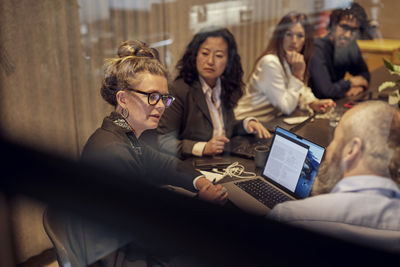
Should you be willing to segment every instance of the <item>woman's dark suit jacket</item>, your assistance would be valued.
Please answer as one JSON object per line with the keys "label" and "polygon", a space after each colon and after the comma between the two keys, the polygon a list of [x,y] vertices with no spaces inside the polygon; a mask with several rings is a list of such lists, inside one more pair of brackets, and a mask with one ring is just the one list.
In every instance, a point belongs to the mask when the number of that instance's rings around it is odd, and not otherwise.
{"label": "woman's dark suit jacket", "polygon": [[[170,92],[176,99],[172,105],[165,111],[160,120],[158,128],[160,147],[162,150],[180,157],[184,157],[192,154],[192,149],[195,143],[202,141],[208,142],[212,137],[213,133],[212,121],[200,81],[195,81],[191,86],[184,82],[182,78],[174,81],[170,87]],[[231,138],[232,136],[246,133],[243,127],[243,121],[238,121],[235,119],[233,109],[228,108],[222,103],[222,111],[226,135],[227,138]]]}
{"label": "woman's dark suit jacket", "polygon": [[97,129],[88,140],[82,152],[81,160],[84,161],[94,163],[98,166],[109,169],[117,173],[125,174],[135,180],[144,182],[159,186],[162,185],[172,185],[179,186],[191,191],[196,191],[193,184],[193,180],[202,174],[192,169],[194,168],[176,158],[159,152],[137,140],[132,130],[121,127],[112,121],[121,117],[114,112],[108,117],[104,118],[101,128]]}

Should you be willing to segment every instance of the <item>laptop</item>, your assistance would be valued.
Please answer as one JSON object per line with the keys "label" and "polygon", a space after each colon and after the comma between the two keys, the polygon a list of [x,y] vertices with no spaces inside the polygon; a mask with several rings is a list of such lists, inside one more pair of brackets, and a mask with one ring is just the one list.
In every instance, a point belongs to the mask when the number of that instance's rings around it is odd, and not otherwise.
{"label": "laptop", "polygon": [[238,207],[248,212],[260,215],[264,215],[277,204],[285,201],[305,198],[309,196],[314,181],[325,152],[325,148],[280,127],[276,127],[274,136],[270,147],[270,151],[261,175],[254,178],[237,180],[222,184],[228,191],[230,200]]}

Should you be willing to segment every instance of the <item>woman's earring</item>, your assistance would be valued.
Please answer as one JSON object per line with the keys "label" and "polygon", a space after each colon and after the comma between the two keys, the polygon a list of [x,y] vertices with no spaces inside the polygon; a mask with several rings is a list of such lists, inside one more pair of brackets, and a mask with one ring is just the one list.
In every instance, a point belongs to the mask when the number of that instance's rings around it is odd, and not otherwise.
{"label": "woman's earring", "polygon": [[128,109],[122,108],[121,110],[121,114],[125,120],[126,119],[127,119],[129,115],[129,113]]}

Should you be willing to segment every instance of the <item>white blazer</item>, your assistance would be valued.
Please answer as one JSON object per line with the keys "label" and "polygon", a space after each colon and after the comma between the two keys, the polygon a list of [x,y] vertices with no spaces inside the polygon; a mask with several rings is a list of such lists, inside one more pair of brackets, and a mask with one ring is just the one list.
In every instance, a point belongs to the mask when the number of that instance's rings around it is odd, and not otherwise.
{"label": "white blazer", "polygon": [[302,81],[293,76],[288,63],[284,60],[284,65],[287,75],[286,75],[278,57],[272,53],[261,58],[252,74],[248,84],[246,85],[245,92],[238,104],[235,110],[235,115],[238,120],[250,116],[255,117],[261,121],[269,121],[282,114],[288,115],[294,111],[297,106],[302,109],[306,109],[309,104],[317,99],[312,92],[310,88],[305,85]]}

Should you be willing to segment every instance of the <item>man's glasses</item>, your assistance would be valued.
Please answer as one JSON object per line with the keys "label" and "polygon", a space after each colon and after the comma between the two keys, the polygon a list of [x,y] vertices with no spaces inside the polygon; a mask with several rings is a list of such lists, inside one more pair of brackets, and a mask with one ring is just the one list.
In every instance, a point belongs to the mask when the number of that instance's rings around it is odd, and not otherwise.
{"label": "man's glasses", "polygon": [[166,108],[167,108],[172,104],[175,99],[176,98],[171,95],[163,95],[157,92],[154,92],[148,93],[134,89],[130,88],[127,88],[127,90],[132,91],[145,95],[147,95],[148,99],[148,104],[154,106],[162,99],[163,102]]}
{"label": "man's glasses", "polygon": [[358,33],[359,31],[359,27],[352,27],[346,24],[338,24],[338,27],[339,25],[341,29],[346,32],[349,31],[350,31],[352,35],[354,35]]}

